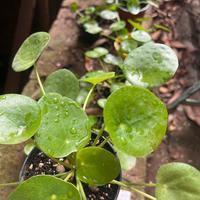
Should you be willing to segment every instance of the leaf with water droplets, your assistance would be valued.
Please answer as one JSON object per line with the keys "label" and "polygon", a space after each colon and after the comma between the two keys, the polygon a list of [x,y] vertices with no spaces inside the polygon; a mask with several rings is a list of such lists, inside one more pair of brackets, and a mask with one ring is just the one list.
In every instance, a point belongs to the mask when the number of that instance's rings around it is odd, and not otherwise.
{"label": "leaf with water droplets", "polygon": [[91,84],[95,85],[101,82],[114,77],[115,76],[115,72],[106,72],[102,71],[98,70],[100,71],[95,71],[87,73],[85,76],[83,76],[81,80],[85,82],[91,83]]}
{"label": "leaf with water droplets", "polygon": [[87,145],[90,139],[91,131],[89,125],[89,121],[87,116],[83,110],[79,106],[76,102],[66,97],[62,97],[61,95],[54,93],[50,93],[40,99],[39,103],[41,107],[42,115],[43,113],[41,126],[37,133],[35,137],[36,142],[40,149],[48,155],[52,157],[56,157],[57,158],[66,156],[73,152],[75,152],[79,149]]}
{"label": "leaf with water droplets", "polygon": [[151,42],[137,48],[132,51],[125,60],[123,67],[123,70],[126,77],[128,81],[134,85],[137,85],[145,87],[152,87],[160,85],[167,82],[175,73],[178,67],[178,60],[176,55],[174,51],[169,47],[165,45]]}
{"label": "leaf with water droplets", "polygon": [[77,153],[76,160],[77,175],[80,180],[91,185],[100,186],[100,185],[104,185],[110,182],[118,176],[120,172],[120,165],[119,161],[116,156],[115,156],[110,152],[102,148],[96,147],[89,147],[82,149]]}
{"label": "leaf with water droplets", "polygon": [[139,157],[144,156],[150,153],[157,148],[164,136],[166,131],[167,125],[167,111],[166,107],[163,102],[152,93],[148,90],[144,88],[133,86],[124,86],[111,94],[107,100],[104,110],[104,120],[106,129],[110,136],[114,145],[121,151],[127,154],[132,156]]}
{"label": "leaf with water droplets", "polygon": [[13,67],[14,71],[19,72],[23,71],[33,66],[41,54],[42,52],[49,42],[50,38],[49,34],[45,32],[38,32],[29,36],[23,43],[19,49],[15,56],[12,65],[12,69]]}
{"label": "leaf with water droplets", "polygon": [[44,83],[44,88],[47,93],[53,93],[51,92],[62,94],[60,95],[68,97],[75,100],[79,93],[79,82],[75,75],[70,71],[66,69],[59,69],[48,76]]}
{"label": "leaf with water droplets", "polygon": [[30,138],[35,134],[39,127],[41,122],[41,111],[39,105],[35,101],[28,97],[22,95],[14,94],[8,94],[6,95],[1,95],[0,98],[0,144],[15,144],[23,142],[29,139]]}
{"label": "leaf with water droplets", "polygon": [[76,187],[72,184],[64,181],[55,177],[45,175],[47,176],[34,176],[22,183],[16,188],[14,192],[13,192],[9,195],[8,200],[59,200],[81,200],[80,194],[79,193]]}

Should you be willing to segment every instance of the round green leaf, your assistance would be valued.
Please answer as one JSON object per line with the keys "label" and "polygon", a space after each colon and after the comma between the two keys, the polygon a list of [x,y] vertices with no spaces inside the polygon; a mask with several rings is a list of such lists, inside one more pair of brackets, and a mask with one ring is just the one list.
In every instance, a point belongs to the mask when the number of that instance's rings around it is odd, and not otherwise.
{"label": "round green leaf", "polygon": [[87,73],[84,77],[83,76],[81,80],[85,82],[91,83],[91,84],[95,85],[101,82],[114,77],[115,76],[115,72],[110,72],[98,71],[95,71]]}
{"label": "round green leaf", "polygon": [[151,37],[149,33],[148,33],[144,31],[139,30],[135,31],[131,33],[131,37],[135,40],[139,42],[145,43],[151,41]]}
{"label": "round green leaf", "polygon": [[91,185],[93,185],[98,186],[107,184],[118,176],[120,172],[120,165],[119,161],[113,154],[106,150],[102,148],[96,147],[86,147],[88,148],[81,149],[77,154],[76,160],[77,166],[76,165],[77,171],[77,175],[80,180]]}
{"label": "round green leaf", "polygon": [[35,101],[28,97],[22,95],[14,94],[8,94],[6,95],[1,95],[0,98],[0,125],[1,123],[0,130],[0,144],[15,144],[23,142],[30,138],[35,134],[39,127],[41,122],[41,113],[39,105]]}
{"label": "round green leaf", "polygon": [[107,20],[113,20],[117,18],[118,16],[118,12],[116,12],[108,10],[104,10],[100,12],[100,17]]}
{"label": "round green leaf", "polygon": [[68,97],[75,100],[79,93],[79,82],[75,75],[70,71],[66,69],[59,69],[48,76],[44,83],[44,88],[47,93],[53,93],[51,92],[62,94],[60,95]]}
{"label": "round green leaf", "polygon": [[90,51],[88,51],[84,54],[88,57],[93,58],[98,58],[103,56],[107,54],[108,54],[108,50],[102,47],[98,47]]}
{"label": "round green leaf", "polygon": [[110,29],[113,31],[117,31],[121,30],[125,28],[126,24],[124,21],[116,21],[118,22],[113,22],[115,23],[111,24]]}
{"label": "round green leaf", "polygon": [[50,38],[49,34],[45,32],[38,32],[29,36],[23,43],[17,52],[15,56],[12,65],[12,69],[13,67],[14,71],[19,72],[23,71],[33,66],[41,54],[42,52],[49,42]]}
{"label": "round green leaf", "polygon": [[104,121],[108,132],[116,148],[125,153],[137,157],[144,156],[150,153],[157,148],[164,136],[166,131],[167,125],[167,110],[165,105],[152,93],[147,89],[134,86],[124,86],[111,94],[107,100],[104,110]]}
{"label": "round green leaf", "polygon": [[136,48],[138,44],[137,43],[135,40],[131,39],[125,39],[127,40],[123,40],[121,44],[121,47],[122,51],[129,53],[130,52]]}
{"label": "round green leaf", "polygon": [[90,135],[91,135],[90,131],[89,122],[88,118],[84,111],[79,107],[77,103],[67,97],[63,97],[58,94],[50,93],[40,99],[39,103],[43,114],[41,127],[38,131],[35,138],[37,144],[42,151],[49,156],[58,158],[67,156],[71,153],[76,151],[86,145],[90,139]]}
{"label": "round green leaf", "polygon": [[93,22],[95,23],[91,22],[86,23],[84,25],[85,31],[91,34],[97,34],[101,32],[102,30],[102,28],[97,24],[99,23]]}
{"label": "round green leaf", "polygon": [[8,200],[59,200],[81,200],[80,194],[74,185],[52,176],[34,176],[19,185],[14,192],[13,192],[9,195]]}
{"label": "round green leaf", "polygon": [[124,68],[123,70],[125,74],[128,81],[133,84],[136,85],[147,87],[151,87],[160,85],[164,83],[170,79],[175,73],[178,67],[178,60],[176,55],[174,51],[169,47],[165,45],[156,43],[147,43],[142,46],[135,49],[131,52],[125,60],[124,64]]}
{"label": "round green leaf", "polygon": [[156,199],[161,200],[199,200],[200,198],[200,171],[199,171],[195,168],[187,164],[181,163],[169,163],[171,164],[166,164],[160,167],[156,177],[157,184],[156,185]]}
{"label": "round green leaf", "polygon": [[103,58],[104,62],[110,64],[118,66],[122,64],[122,60],[121,57],[118,57],[111,54],[107,54],[104,58],[104,60]]}

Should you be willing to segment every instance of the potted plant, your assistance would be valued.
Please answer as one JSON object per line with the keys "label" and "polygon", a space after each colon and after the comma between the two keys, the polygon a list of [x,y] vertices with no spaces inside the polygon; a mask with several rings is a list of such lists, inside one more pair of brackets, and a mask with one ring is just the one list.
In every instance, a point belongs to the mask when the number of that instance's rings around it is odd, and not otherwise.
{"label": "potted plant", "polygon": [[[192,166],[182,163],[172,163],[161,166],[156,176],[156,183],[133,183],[121,181],[116,178],[120,176],[121,166],[125,163],[119,161],[110,145],[114,145],[121,160],[128,156],[142,157],[148,155],[158,147],[165,135],[167,127],[167,110],[165,104],[149,90],[145,88],[160,85],[169,79],[175,72],[178,66],[178,61],[174,52],[167,46],[150,42],[139,47],[130,52],[120,66],[128,83],[121,86],[111,92],[104,105],[103,114],[104,121],[99,129],[91,129],[92,124],[87,115],[86,109],[91,96],[96,87],[103,82],[110,84],[117,78],[115,72],[98,71],[90,72],[78,80],[73,73],[65,69],[58,70],[50,75],[45,81],[43,86],[38,73],[36,62],[43,50],[49,42],[49,33],[39,32],[30,36],[22,45],[15,56],[12,67],[17,72],[23,71],[33,66],[41,89],[41,98],[37,101],[25,96],[17,94],[0,95],[0,144],[17,144],[30,139],[33,141],[25,148],[37,147],[30,155],[34,156],[34,151],[38,151],[37,156],[44,156],[52,165],[59,164],[64,167],[64,171],[60,173],[51,172],[50,175],[39,175],[23,180],[22,176],[20,182],[0,184],[0,187],[18,185],[16,189],[9,195],[8,200],[40,200],[44,199],[59,200],[79,200],[96,199],[86,191],[89,187],[100,193],[99,186],[105,186],[109,188],[113,185],[121,186],[140,194],[148,199],[157,200],[175,200],[179,199],[190,200],[198,200],[200,195],[200,172]],[[79,105],[76,101],[79,91],[79,81],[90,84],[90,89],[84,101],[83,106]],[[98,57],[101,53],[104,57],[108,53],[105,49],[100,48],[86,54]],[[156,198],[142,191],[143,187],[156,187]],[[98,196],[97,199],[116,199],[118,189],[114,188],[115,196],[107,193],[105,197]]]}

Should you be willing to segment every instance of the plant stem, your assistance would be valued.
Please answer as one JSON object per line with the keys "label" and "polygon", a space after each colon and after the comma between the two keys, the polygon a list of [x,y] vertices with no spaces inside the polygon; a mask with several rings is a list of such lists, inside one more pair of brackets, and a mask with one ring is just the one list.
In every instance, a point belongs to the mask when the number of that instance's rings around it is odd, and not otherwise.
{"label": "plant stem", "polygon": [[64,180],[66,183],[69,179],[70,178],[73,176],[74,172],[72,169],[71,172],[70,170]]}
{"label": "plant stem", "polygon": [[110,139],[110,137],[108,137],[99,145],[97,146],[99,147],[103,147]]}
{"label": "plant stem", "polygon": [[90,90],[86,98],[83,106],[83,110],[85,110],[88,103],[90,97],[96,85],[93,85]]}
{"label": "plant stem", "polygon": [[36,66],[35,64],[34,67],[36,75],[40,88],[44,97],[45,93],[46,94],[42,83]]}
{"label": "plant stem", "polygon": [[126,184],[130,186],[134,186],[133,187],[135,186],[138,187],[156,187],[156,184],[154,183],[135,183],[123,182]]}
{"label": "plant stem", "polygon": [[147,198],[151,200],[156,200],[156,198],[148,194],[137,189],[132,186],[130,186],[125,183],[114,180],[110,183],[114,184],[124,187],[137,193],[142,195]]}
{"label": "plant stem", "polygon": [[21,183],[22,182],[14,182],[10,183],[4,183],[0,184],[0,188],[7,187],[15,186]]}
{"label": "plant stem", "polygon": [[93,146],[95,146],[97,143],[99,139],[102,135],[105,127],[104,124],[103,124],[96,137],[92,145]]}
{"label": "plant stem", "polygon": [[83,187],[81,182],[77,176],[76,177],[77,187],[81,195],[82,199],[83,200],[87,200]]}

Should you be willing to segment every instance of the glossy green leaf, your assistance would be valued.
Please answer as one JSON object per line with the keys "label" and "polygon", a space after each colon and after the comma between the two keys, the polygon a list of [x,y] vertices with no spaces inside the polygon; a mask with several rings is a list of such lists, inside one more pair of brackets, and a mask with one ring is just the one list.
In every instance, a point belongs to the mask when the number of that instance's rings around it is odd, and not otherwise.
{"label": "glossy green leaf", "polygon": [[118,12],[108,10],[104,10],[100,12],[100,17],[107,20],[113,20],[117,18],[118,16]]}
{"label": "glossy green leaf", "polygon": [[41,54],[42,52],[49,42],[50,38],[49,34],[45,32],[38,32],[29,36],[23,43],[17,52],[15,56],[12,65],[12,69],[13,67],[14,71],[19,72],[23,71],[33,66]]}
{"label": "glossy green leaf", "polygon": [[43,114],[41,127],[38,131],[35,137],[36,142],[40,149],[46,154],[52,157],[64,157],[68,155],[73,152],[75,152],[86,145],[90,139],[90,134],[91,136],[88,118],[84,111],[79,107],[77,103],[67,97],[63,97],[58,94],[52,94],[54,93],[45,95],[39,102]]}
{"label": "glossy green leaf", "polygon": [[157,185],[156,188],[156,199],[159,200],[199,200],[200,198],[200,171],[199,171],[195,168],[187,164],[181,163],[170,163],[164,165],[160,167],[156,176]]}
{"label": "glossy green leaf", "polygon": [[125,28],[126,24],[124,21],[116,21],[118,22],[113,22],[115,23],[111,24],[110,29],[113,31],[117,31],[121,30]]}
{"label": "glossy green leaf", "polygon": [[128,56],[125,60],[124,64],[124,68],[123,70],[125,74],[128,81],[133,84],[136,85],[147,87],[151,87],[158,86],[162,84],[167,82],[175,73],[178,67],[178,60],[176,55],[174,51],[169,47],[165,45],[156,43],[147,43],[142,46],[133,50]]}
{"label": "glossy green leaf", "polygon": [[126,170],[130,170],[135,167],[136,163],[136,158],[132,156],[128,155],[117,149],[116,149],[118,157],[120,161],[121,167],[122,169],[128,171]]}
{"label": "glossy green leaf", "polygon": [[113,154],[106,150],[102,148],[96,147],[86,147],[88,148],[81,149],[77,154],[76,162],[77,164],[76,169],[77,167],[77,175],[80,180],[91,185],[93,185],[98,186],[107,184],[118,176],[120,172],[120,165],[119,161]]}
{"label": "glossy green leaf", "polygon": [[75,100],[79,93],[79,82],[75,75],[70,71],[66,69],[59,69],[48,76],[44,83],[44,88],[47,93],[58,93],[64,96],[68,97]]}
{"label": "glossy green leaf", "polygon": [[24,153],[28,156],[35,147],[35,143],[29,143],[25,145],[24,149]]}
{"label": "glossy green leaf", "polygon": [[127,40],[123,40],[121,44],[121,47],[122,51],[123,51],[127,53],[131,52],[131,51],[137,47],[137,42],[135,40],[131,39],[125,39]]}
{"label": "glossy green leaf", "polygon": [[135,40],[139,42],[145,43],[151,41],[151,37],[150,34],[144,31],[136,30],[138,31],[135,31],[131,33],[131,37]]}
{"label": "glossy green leaf", "polygon": [[15,144],[23,142],[29,139],[30,138],[35,134],[39,127],[41,122],[41,113],[39,105],[35,101],[28,97],[22,95],[14,94],[9,94],[5,95],[1,95],[0,98],[0,125],[1,123],[0,130],[0,144]]}
{"label": "glossy green leaf", "polygon": [[102,30],[102,28],[97,24],[99,23],[93,22],[89,22],[84,24],[85,31],[91,34],[97,34],[101,32]]}
{"label": "glossy green leaf", "polygon": [[122,57],[118,57],[116,56],[111,54],[107,54],[104,58],[104,60],[103,58],[104,62],[110,64],[118,66],[122,64],[123,62],[121,58]]}
{"label": "glossy green leaf", "polygon": [[167,110],[165,105],[152,93],[148,90],[144,88],[133,86],[124,86],[111,94],[107,100],[104,110],[104,120],[107,132],[108,132],[116,148],[125,153],[132,156],[139,157],[144,156],[150,153],[157,148],[164,136],[166,131],[167,125]]}
{"label": "glossy green leaf", "polygon": [[94,58],[98,58],[103,56],[107,54],[108,54],[108,50],[102,47],[98,47],[94,49],[86,52],[85,54],[87,57]]}
{"label": "glossy green leaf", "polygon": [[114,77],[115,76],[115,72],[110,72],[98,71],[95,71],[87,73],[85,76],[83,76],[81,80],[85,82],[91,83],[91,84],[95,85],[101,82],[109,79]]}
{"label": "glossy green leaf", "polygon": [[8,200],[81,200],[80,194],[79,193],[76,187],[72,184],[52,176],[34,176],[19,185],[14,192],[13,192],[9,195]]}

